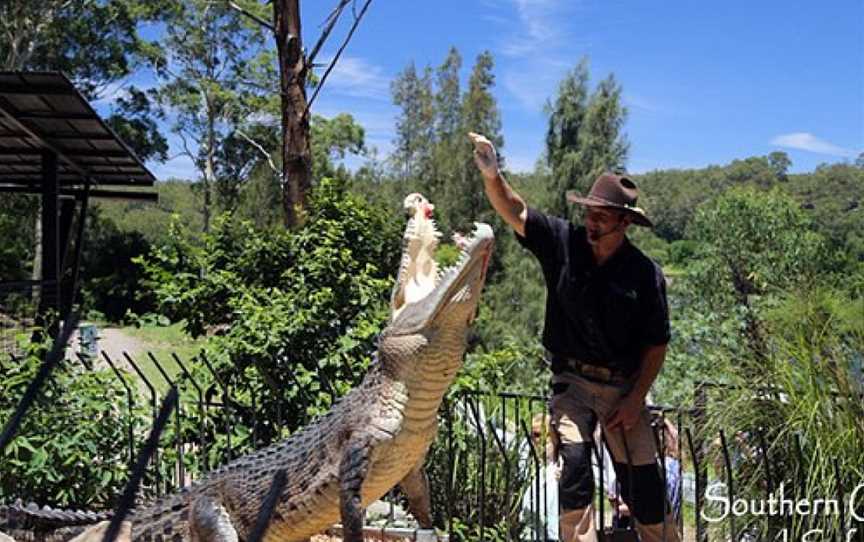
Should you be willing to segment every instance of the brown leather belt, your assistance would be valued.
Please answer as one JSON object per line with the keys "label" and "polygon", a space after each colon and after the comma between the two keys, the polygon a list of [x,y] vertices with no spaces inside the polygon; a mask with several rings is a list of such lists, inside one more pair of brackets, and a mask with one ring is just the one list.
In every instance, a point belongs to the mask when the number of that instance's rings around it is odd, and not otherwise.
{"label": "brown leather belt", "polygon": [[553,357],[563,361],[569,371],[589,380],[602,383],[619,384],[627,383],[631,381],[631,376],[620,370],[610,368],[588,363],[578,359],[565,356],[554,355]]}

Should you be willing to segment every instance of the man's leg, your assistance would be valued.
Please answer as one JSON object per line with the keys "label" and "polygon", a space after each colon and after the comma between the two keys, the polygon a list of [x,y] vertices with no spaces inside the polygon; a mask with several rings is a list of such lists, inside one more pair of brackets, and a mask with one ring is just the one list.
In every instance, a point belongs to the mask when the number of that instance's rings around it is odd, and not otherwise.
{"label": "man's leg", "polygon": [[[653,431],[650,424],[650,412],[644,408],[636,425],[627,431],[617,429],[605,434],[612,455],[622,495],[636,521],[636,526],[642,542],[679,542],[680,538],[675,522],[671,513],[662,476],[657,461],[657,454]],[[628,467],[628,457],[631,463]]]}
{"label": "man's leg", "polygon": [[592,504],[594,488],[593,472],[591,468],[592,436],[597,419],[592,410],[573,392],[573,385],[557,384],[553,388],[553,397],[550,405],[551,413],[551,423],[560,441],[559,452],[562,459],[562,470],[559,482],[559,500],[561,509],[560,524],[560,535],[562,542],[597,542],[594,520],[594,510]]}

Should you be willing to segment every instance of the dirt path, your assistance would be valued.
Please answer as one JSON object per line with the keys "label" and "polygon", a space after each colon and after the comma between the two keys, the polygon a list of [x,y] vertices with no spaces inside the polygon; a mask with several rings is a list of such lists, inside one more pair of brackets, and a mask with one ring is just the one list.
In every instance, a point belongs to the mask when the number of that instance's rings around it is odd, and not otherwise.
{"label": "dirt path", "polygon": [[[98,349],[104,351],[117,366],[131,370],[122,353],[126,352],[136,360],[141,356],[145,356],[148,345],[139,339],[129,335],[116,328],[99,328]],[[71,348],[67,350],[67,358],[73,358],[79,350],[79,333],[76,329],[70,340]],[[101,354],[94,361],[94,366],[108,368],[107,364]]]}

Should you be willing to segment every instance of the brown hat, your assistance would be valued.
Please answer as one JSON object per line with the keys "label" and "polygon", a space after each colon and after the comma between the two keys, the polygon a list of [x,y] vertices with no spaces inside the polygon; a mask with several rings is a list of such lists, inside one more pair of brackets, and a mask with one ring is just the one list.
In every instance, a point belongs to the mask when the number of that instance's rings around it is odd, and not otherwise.
{"label": "brown hat", "polygon": [[635,183],[628,177],[607,172],[599,176],[592,186],[587,196],[583,197],[572,191],[567,192],[566,197],[568,201],[588,206],[615,208],[628,212],[632,215],[634,223],[643,226],[653,228],[653,224],[646,214],[644,210],[636,206],[638,194],[638,189]]}

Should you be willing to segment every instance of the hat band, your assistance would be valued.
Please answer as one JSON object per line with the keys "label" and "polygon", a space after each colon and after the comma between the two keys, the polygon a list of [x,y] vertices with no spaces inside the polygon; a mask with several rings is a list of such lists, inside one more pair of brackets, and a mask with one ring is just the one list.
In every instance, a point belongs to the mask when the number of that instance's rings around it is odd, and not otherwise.
{"label": "hat band", "polygon": [[608,206],[622,208],[636,212],[641,214],[645,214],[644,210],[637,206],[624,203],[618,203],[602,198],[590,194],[584,199],[589,199]]}

